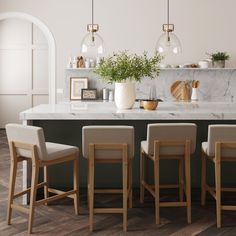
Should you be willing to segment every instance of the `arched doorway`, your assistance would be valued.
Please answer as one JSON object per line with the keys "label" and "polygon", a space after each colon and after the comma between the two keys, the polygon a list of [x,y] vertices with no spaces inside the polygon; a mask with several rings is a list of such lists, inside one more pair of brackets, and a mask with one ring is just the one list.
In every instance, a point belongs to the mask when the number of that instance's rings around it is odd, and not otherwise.
{"label": "arched doorway", "polygon": [[50,30],[49,29],[42,21],[35,17],[25,13],[17,12],[6,12],[0,14],[0,21],[8,19],[18,19],[25,20],[31,22],[37,26],[43,33],[48,43],[48,68],[49,88],[49,103],[54,104],[56,103],[56,47],[54,38]]}

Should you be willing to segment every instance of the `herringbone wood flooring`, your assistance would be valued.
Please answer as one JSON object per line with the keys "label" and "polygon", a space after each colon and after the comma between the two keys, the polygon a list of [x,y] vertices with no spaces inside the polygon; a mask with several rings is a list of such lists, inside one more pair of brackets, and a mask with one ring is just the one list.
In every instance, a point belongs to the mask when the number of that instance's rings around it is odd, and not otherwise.
{"label": "herringbone wood flooring", "polygon": [[[199,191],[193,191],[192,216],[192,224],[187,226],[186,219],[186,210],[181,208],[171,208],[161,209],[162,224],[158,227],[154,222],[154,205],[152,197],[146,196],[144,205],[139,203],[139,198],[138,191],[135,191],[133,209],[130,209],[128,215],[128,231],[125,235],[149,235],[159,235],[163,236],[168,235],[176,236],[203,235],[236,235],[236,212],[223,212],[222,218],[223,228],[217,229],[215,223],[215,207],[214,202],[209,197],[207,207],[201,207],[199,203]],[[88,214],[85,190],[81,193],[81,205],[79,217],[74,215],[73,201],[67,199],[56,202],[48,206],[41,206],[36,208],[36,212],[33,231],[35,235],[55,235],[59,236],[64,235],[89,235],[88,224]],[[10,161],[9,160],[9,152],[4,129],[0,131],[0,236],[15,235],[27,235],[27,216],[19,212],[13,211],[13,218],[11,227],[6,224],[6,211]],[[116,214],[110,215],[95,215],[95,230],[94,235],[124,235],[122,231],[122,216]],[[122,199],[118,196],[107,195],[109,196],[97,195],[95,204],[110,206],[111,205],[119,206]],[[18,178],[16,189],[21,189],[21,181],[22,171],[19,167]],[[234,194],[224,197],[226,201],[236,201]]]}

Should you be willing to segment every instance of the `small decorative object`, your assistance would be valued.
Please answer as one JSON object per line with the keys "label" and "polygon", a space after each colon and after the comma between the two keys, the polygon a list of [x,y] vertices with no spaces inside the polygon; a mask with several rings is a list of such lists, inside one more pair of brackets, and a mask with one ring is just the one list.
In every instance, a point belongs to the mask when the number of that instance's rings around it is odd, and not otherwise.
{"label": "small decorative object", "polygon": [[91,59],[87,58],[85,60],[85,68],[90,68],[90,60]]}
{"label": "small decorative object", "polygon": [[108,100],[109,96],[109,89],[105,88],[103,88],[103,100]]}
{"label": "small decorative object", "polygon": [[94,59],[91,58],[90,61],[90,67],[93,68],[95,67],[95,63]]}
{"label": "small decorative object", "polygon": [[197,101],[198,99],[198,95],[197,90],[199,86],[199,81],[197,80],[193,80],[192,83],[192,89],[191,100],[193,101]]}
{"label": "small decorative object", "polygon": [[68,69],[72,68],[72,58],[70,56],[68,62],[67,67]]}
{"label": "small decorative object", "polygon": [[189,81],[182,81],[178,80],[176,81],[172,84],[170,89],[172,96],[176,98],[176,100],[181,101],[189,101],[190,97],[190,90]]}
{"label": "small decorative object", "polygon": [[84,89],[88,88],[88,78],[82,77],[71,77],[70,80],[70,100],[80,100],[81,98],[81,90]]}
{"label": "small decorative object", "polygon": [[126,50],[122,52],[116,53],[111,56],[107,58],[102,59],[97,67],[94,72],[101,76],[106,82],[111,83],[115,83],[115,100],[116,106],[120,109],[131,109],[133,106],[136,98],[135,83],[136,81],[140,82],[143,77],[147,77],[154,78],[159,75],[160,71],[159,64],[162,58],[158,52],[152,57],[150,59],[145,51],[142,55],[133,54],[129,54]]}
{"label": "small decorative object", "polygon": [[224,68],[225,66],[225,61],[228,60],[229,60],[230,56],[225,52],[215,52],[217,53],[207,54],[210,55],[213,65],[214,68]]}
{"label": "small decorative object", "polygon": [[149,100],[142,100],[142,107],[146,110],[155,110],[157,108],[158,104],[159,101],[161,101],[157,99],[155,100],[152,99],[152,100],[147,99]]}
{"label": "small decorative object", "polygon": [[200,68],[205,69],[209,68],[209,61],[207,60],[202,60],[198,62],[199,69]]}
{"label": "small decorative object", "polygon": [[95,89],[82,89],[81,92],[81,99],[84,100],[96,100],[97,98],[97,90]]}
{"label": "small decorative object", "polygon": [[78,59],[78,67],[80,68],[84,68],[85,67],[85,63],[83,58],[81,55]]}
{"label": "small decorative object", "polygon": [[114,101],[114,93],[111,89],[109,92],[109,101]]}
{"label": "small decorative object", "polygon": [[75,69],[77,68],[78,64],[78,58],[75,56],[74,55],[72,62],[72,68]]}

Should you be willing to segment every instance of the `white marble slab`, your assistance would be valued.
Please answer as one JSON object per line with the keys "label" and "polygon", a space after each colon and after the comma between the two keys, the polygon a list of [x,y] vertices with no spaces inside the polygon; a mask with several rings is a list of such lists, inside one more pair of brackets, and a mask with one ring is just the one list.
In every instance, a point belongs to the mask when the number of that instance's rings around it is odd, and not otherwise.
{"label": "white marble slab", "polygon": [[64,103],[53,105],[47,104],[43,104],[27,110],[20,113],[20,119],[25,121],[36,120],[236,120],[236,103],[230,102],[160,102],[156,110],[152,111],[149,111],[139,108],[139,103],[136,103],[133,109],[127,110],[118,110],[113,102],[93,101],[86,102],[84,101],[77,101],[79,102]]}
{"label": "white marble slab", "polygon": [[[198,97],[200,101],[220,101],[231,102],[236,101],[236,68],[229,68],[219,69],[215,68],[203,69],[198,68],[194,69],[178,69],[161,69],[160,75],[156,78],[152,80],[148,78],[144,78],[141,82],[136,84],[137,99],[138,98],[146,99],[149,98],[149,92],[151,87],[155,86],[156,90],[157,98],[161,98],[165,101],[172,101],[173,98],[170,92],[170,87],[176,80],[189,81],[190,85],[192,80],[199,80],[200,84],[198,92]],[[69,101],[70,81],[70,77],[87,77],[89,80],[89,88],[96,88],[98,91],[99,97],[102,98],[102,88],[106,87],[110,89],[114,89],[114,85],[110,84],[105,84],[97,75],[93,73],[93,69],[66,69],[66,76],[64,90],[65,91],[64,98],[65,101]]]}

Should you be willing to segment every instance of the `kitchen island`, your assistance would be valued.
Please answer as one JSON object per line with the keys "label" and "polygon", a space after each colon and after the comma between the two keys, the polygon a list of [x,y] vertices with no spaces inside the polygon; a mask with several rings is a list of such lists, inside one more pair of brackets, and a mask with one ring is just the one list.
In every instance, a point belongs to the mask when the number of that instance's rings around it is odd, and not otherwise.
{"label": "kitchen island", "polygon": [[[81,130],[84,125],[133,125],[135,128],[135,156],[133,162],[133,169],[134,187],[139,187],[139,159],[140,141],[146,139],[146,134],[147,124],[158,122],[194,122],[198,125],[197,144],[196,151],[192,158],[191,167],[192,165],[192,187],[200,187],[200,150],[201,142],[206,140],[207,136],[207,129],[209,124],[236,124],[236,103],[230,102],[160,102],[156,110],[152,111],[147,111],[139,108],[139,102],[135,103],[134,108],[129,110],[117,110],[113,102],[95,101],[78,101],[51,105],[40,105],[20,113],[20,118],[24,124],[39,126],[44,128],[45,136],[46,141],[57,142],[77,146],[81,149],[81,141],[82,137]],[[51,167],[50,172],[49,180],[55,187],[64,188],[68,188],[71,184],[72,169],[69,163],[68,164],[55,166]],[[116,187],[120,185],[120,170],[111,165],[106,166],[108,167],[100,166],[96,175],[99,187],[110,186]],[[161,180],[165,183],[175,182],[178,180],[177,175],[178,167],[173,162],[163,161],[161,164]],[[236,182],[236,177],[235,170],[230,163],[223,171],[223,182],[230,185]],[[80,157],[80,187],[86,187],[87,177],[86,159]],[[24,186],[27,187],[27,178],[27,170],[28,167],[24,164],[23,172],[24,174]],[[151,178],[152,172],[152,168],[148,164],[147,178]],[[214,173],[210,170],[209,175],[210,180]],[[107,171],[103,171],[105,167]]]}

